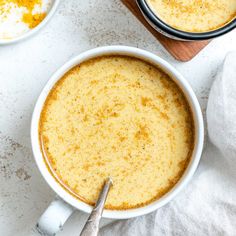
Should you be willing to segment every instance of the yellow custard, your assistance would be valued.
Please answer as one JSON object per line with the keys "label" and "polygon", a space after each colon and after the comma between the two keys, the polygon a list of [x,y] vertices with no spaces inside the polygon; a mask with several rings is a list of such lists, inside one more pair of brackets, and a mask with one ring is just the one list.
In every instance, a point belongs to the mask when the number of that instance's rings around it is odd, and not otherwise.
{"label": "yellow custard", "polygon": [[162,20],[166,23],[174,28],[184,31],[191,32],[206,32],[214,30],[219,28],[223,26],[233,20],[236,16],[236,0],[146,0],[149,5],[155,14]]}
{"label": "yellow custard", "polygon": [[156,67],[139,59],[123,56],[107,56],[90,60],[75,67],[67,73],[56,84],[46,99],[41,115],[39,127],[39,136],[44,157],[55,178],[72,194],[87,203],[94,204],[106,178],[110,176],[113,180],[113,185],[109,193],[106,205],[107,209],[125,209],[143,206],[159,198],[171,189],[181,177],[190,159],[194,141],[194,128],[192,116],[187,101],[178,86],[166,74]]}

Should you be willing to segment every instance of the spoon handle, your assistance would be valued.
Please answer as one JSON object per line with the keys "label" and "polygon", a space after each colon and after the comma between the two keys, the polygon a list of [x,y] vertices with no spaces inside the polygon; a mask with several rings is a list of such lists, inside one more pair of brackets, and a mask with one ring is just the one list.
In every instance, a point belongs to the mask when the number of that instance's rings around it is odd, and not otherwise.
{"label": "spoon handle", "polygon": [[106,181],[104,186],[100,194],[95,206],[92,211],[84,227],[81,232],[80,236],[96,236],[98,235],[99,227],[100,220],[102,216],[102,214],[107,196],[110,188],[112,184],[112,179],[109,177]]}

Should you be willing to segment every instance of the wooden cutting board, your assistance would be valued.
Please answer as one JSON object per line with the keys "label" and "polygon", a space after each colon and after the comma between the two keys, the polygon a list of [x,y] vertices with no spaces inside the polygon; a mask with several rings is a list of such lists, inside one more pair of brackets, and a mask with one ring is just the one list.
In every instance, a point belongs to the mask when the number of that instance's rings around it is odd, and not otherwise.
{"label": "wooden cutting board", "polygon": [[135,0],[121,0],[125,5],[141,22],[154,36],[165,48],[174,58],[180,61],[188,61],[190,60],[195,56],[208,44],[209,44],[210,40],[204,41],[190,42],[186,42],[174,40],[164,36],[153,29],[145,19],[139,9]]}

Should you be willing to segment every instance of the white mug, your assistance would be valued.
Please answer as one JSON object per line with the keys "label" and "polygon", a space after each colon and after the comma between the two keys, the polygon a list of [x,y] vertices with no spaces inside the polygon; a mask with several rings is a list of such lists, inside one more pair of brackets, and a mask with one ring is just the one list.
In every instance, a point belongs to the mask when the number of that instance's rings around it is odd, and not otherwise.
{"label": "white mug", "polygon": [[159,57],[147,51],[132,47],[122,46],[107,46],[97,48],[84,52],[72,59],[55,72],[45,86],[38,99],[33,113],[31,127],[31,138],[33,153],[38,167],[45,180],[58,196],[56,200],[54,200],[38,221],[37,227],[39,231],[48,235],[55,235],[56,232],[61,229],[64,223],[69,217],[75,209],[80,210],[87,213],[91,212],[92,207],[76,198],[67,192],[54,178],[49,171],[47,167],[40,149],[40,144],[39,140],[38,129],[40,114],[46,98],[55,83],[68,71],[75,66],[89,59],[106,55],[126,55],[142,59],[156,65],[164,71],[176,82],[183,92],[190,105],[194,120],[195,130],[195,142],[190,162],[182,177],[172,189],[161,198],[145,206],[136,209],[120,210],[109,210],[105,209],[103,213],[103,217],[113,219],[125,219],[140,216],[151,212],[165,205],[179,193],[192,177],[199,163],[203,147],[204,135],[204,128],[202,115],[199,103],[191,87],[181,74],[171,65]]}

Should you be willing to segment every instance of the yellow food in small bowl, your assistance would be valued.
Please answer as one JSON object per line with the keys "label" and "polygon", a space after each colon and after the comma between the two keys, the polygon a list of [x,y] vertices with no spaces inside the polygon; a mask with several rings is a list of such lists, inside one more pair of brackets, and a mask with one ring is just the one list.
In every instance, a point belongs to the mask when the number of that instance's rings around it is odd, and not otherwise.
{"label": "yellow food in small bowl", "polygon": [[236,0],[145,0],[148,4],[157,17],[170,26],[179,30],[188,32],[197,33],[207,32],[218,29],[224,26],[236,18]]}

